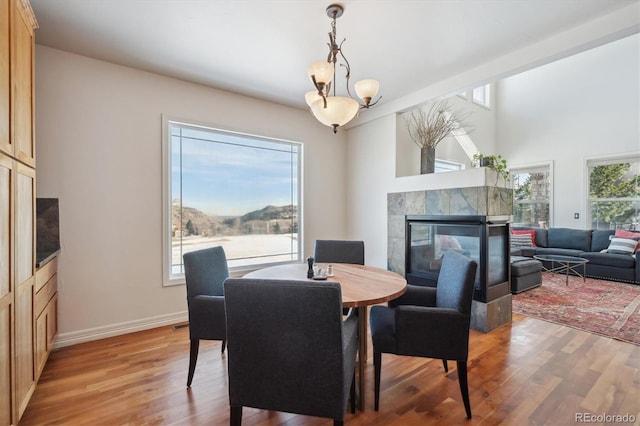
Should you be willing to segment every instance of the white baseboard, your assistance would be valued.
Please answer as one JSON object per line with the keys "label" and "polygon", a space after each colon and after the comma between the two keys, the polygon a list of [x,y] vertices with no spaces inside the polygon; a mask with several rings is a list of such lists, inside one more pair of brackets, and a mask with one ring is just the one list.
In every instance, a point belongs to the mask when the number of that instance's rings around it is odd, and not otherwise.
{"label": "white baseboard", "polygon": [[60,348],[77,344],[130,333],[188,321],[188,312],[185,311],[176,313],[163,315],[115,324],[66,333],[58,334],[54,343],[53,349]]}

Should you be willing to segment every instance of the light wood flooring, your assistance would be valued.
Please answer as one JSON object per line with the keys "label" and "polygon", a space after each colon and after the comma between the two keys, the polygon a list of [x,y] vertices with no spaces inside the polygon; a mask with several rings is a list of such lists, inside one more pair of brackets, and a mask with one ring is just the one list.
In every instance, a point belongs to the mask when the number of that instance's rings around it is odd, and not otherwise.
{"label": "light wood flooring", "polygon": [[[383,355],[380,412],[373,411],[373,369],[371,354],[367,366],[367,397],[365,411],[345,415],[347,425],[575,425],[578,413],[635,416],[635,425],[640,424],[640,347],[562,326],[514,314],[512,323],[485,334],[472,331],[468,372],[473,419],[467,421],[459,390],[455,363],[450,362],[450,371],[446,375],[439,360]],[[21,421],[21,425],[57,424],[86,425],[227,425],[229,421],[227,386],[226,354],[220,355],[221,342],[201,342],[199,359],[192,387],[186,388],[189,346],[188,330],[164,327],[59,349],[52,353],[29,405]],[[244,408],[243,425],[332,425],[332,420]]]}

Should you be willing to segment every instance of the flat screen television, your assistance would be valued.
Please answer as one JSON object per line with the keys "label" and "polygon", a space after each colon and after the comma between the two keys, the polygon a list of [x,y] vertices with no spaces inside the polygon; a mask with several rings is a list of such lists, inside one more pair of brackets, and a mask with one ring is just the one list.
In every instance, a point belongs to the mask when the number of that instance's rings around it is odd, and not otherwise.
{"label": "flat screen television", "polygon": [[59,214],[59,205],[58,198],[36,198],[36,266],[40,267],[49,261],[60,249]]}

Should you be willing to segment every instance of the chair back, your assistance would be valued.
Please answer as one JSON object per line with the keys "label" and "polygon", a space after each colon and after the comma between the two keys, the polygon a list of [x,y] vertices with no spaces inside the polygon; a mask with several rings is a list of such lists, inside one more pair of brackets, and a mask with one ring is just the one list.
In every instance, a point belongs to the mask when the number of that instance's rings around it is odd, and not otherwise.
{"label": "chair back", "polygon": [[224,281],[229,275],[226,257],[223,247],[219,246],[186,253],[184,253],[183,258],[188,299],[199,295],[218,296],[223,296],[223,285]]}
{"label": "chair back", "polygon": [[359,264],[364,265],[365,260],[364,251],[364,241],[334,240],[316,240],[314,256],[315,261],[321,263],[340,263]]}
{"label": "chair back", "polygon": [[226,312],[228,355],[229,395],[231,406],[243,406],[323,417],[343,418],[347,402],[344,387],[345,374],[351,379],[353,368],[347,375],[343,361],[342,326],[342,306],[340,284],[333,282],[283,281],[258,279],[228,278],[224,284]]}
{"label": "chair back", "polygon": [[443,256],[443,260],[437,282],[436,305],[438,307],[455,309],[464,314],[470,314],[473,295],[477,263],[468,257],[453,251],[447,251]]}

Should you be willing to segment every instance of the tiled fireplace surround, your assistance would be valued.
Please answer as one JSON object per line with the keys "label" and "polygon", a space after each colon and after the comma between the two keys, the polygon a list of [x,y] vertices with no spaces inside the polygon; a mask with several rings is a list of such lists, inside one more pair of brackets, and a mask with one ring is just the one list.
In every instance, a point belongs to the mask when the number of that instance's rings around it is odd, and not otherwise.
{"label": "tiled fireplace surround", "polygon": [[[388,223],[388,269],[405,276],[405,215],[480,215],[493,216],[512,215],[512,189],[486,185],[441,189],[389,193],[387,197]],[[512,308],[511,301],[511,293],[485,304],[474,299],[472,309],[471,328],[479,331],[486,332],[511,321]]]}

